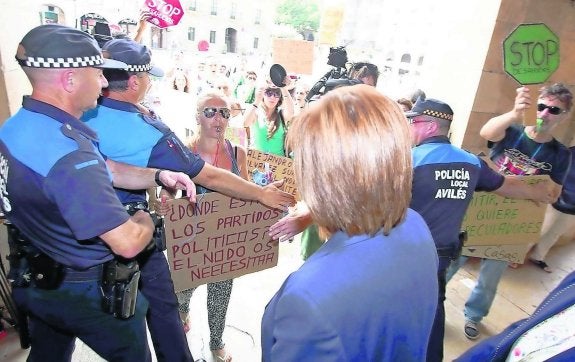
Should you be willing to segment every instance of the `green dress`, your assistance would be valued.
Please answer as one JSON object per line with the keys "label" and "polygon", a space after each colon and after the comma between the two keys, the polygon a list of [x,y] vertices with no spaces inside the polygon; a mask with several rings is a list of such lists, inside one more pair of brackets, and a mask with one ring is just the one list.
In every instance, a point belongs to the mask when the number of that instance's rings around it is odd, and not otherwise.
{"label": "green dress", "polygon": [[307,228],[302,232],[301,241],[301,247],[300,254],[303,260],[307,260],[312,254],[322,246],[324,242],[320,238],[318,231],[318,226],[315,224],[313,224]]}
{"label": "green dress", "polygon": [[270,139],[267,139],[267,131],[266,116],[263,110],[257,108],[257,118],[250,128],[251,139],[253,144],[253,148],[263,152],[278,155],[284,157],[285,155],[284,143],[285,139],[286,131],[283,120],[281,121],[279,126]]}

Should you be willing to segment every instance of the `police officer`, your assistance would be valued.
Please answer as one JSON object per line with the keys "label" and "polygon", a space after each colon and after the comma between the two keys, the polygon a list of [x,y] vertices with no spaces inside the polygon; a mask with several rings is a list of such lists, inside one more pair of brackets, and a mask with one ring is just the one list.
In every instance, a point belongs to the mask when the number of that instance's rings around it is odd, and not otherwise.
{"label": "police officer", "polygon": [[62,25],[52,24],[36,27],[24,36],[17,49],[16,59],[32,84],[32,95],[24,98],[22,108],[0,128],[0,181],[1,207],[8,220],[20,230],[19,254],[25,269],[9,271],[20,283],[13,286],[13,300],[29,315],[31,346],[28,361],[70,361],[76,336],[106,360],[151,361],[144,320],[148,304],[143,296],[132,295],[132,318],[119,318],[103,310],[101,293],[103,265],[119,258],[133,258],[150,243],[154,226],[149,215],[141,211],[129,217],[112,188],[112,174],[116,186],[141,188],[163,183],[173,187],[193,190],[194,185],[185,174],[151,169],[141,169],[111,161],[106,162],[95,148],[96,134],[77,119],[83,112],[95,106],[98,95],[107,82],[99,68],[126,68],[125,64],[104,59],[96,41],[89,34]]}
{"label": "police officer", "polygon": [[548,203],[553,201],[552,188],[547,184],[528,185],[515,178],[507,178],[494,171],[480,158],[451,144],[447,136],[453,119],[453,112],[450,106],[438,100],[420,98],[406,115],[410,124],[415,147],[412,150],[414,173],[411,208],[420,213],[428,225],[435,241],[439,259],[438,277],[439,289],[439,299],[437,311],[428,347],[427,361],[442,361],[445,317],[444,307],[446,280],[446,271],[451,261],[459,256],[461,245],[460,230],[465,213],[475,191],[492,191],[502,196],[531,199]]}
{"label": "police officer", "polygon": [[[154,113],[140,105],[150,87],[150,76],[163,76],[163,71],[151,64],[151,52],[147,47],[129,39],[115,39],[106,43],[103,48],[105,55],[113,59],[122,61],[128,65],[127,71],[119,70],[106,70],[105,74],[109,81],[109,85],[95,110],[88,112],[82,117],[90,127],[96,130],[100,139],[99,147],[101,152],[111,159],[143,167],[158,167],[185,172],[197,183],[210,189],[238,198],[257,200],[271,207],[285,209],[294,202],[293,197],[277,188],[282,183],[275,183],[263,188],[247,181],[229,172],[206,163],[197,155],[192,153]],[[150,302],[150,309],[148,315],[148,324],[158,360],[175,361],[192,360],[178,310],[178,304],[166,259],[159,249],[145,256],[145,260],[141,260],[142,274],[141,290]],[[121,201],[130,208],[136,206],[147,209],[146,190],[132,191],[118,189],[117,193]],[[224,117],[226,113],[222,108],[217,116]]]}

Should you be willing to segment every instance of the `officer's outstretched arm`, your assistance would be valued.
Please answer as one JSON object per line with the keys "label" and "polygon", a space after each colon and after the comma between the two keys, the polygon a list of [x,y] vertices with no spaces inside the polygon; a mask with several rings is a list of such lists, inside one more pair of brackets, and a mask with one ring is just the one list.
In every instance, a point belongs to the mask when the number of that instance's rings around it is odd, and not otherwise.
{"label": "officer's outstretched arm", "polygon": [[520,177],[511,175],[509,176],[505,176],[505,180],[501,187],[494,191],[498,195],[511,198],[532,200],[536,202],[546,203],[552,203],[556,201],[559,196],[561,190],[561,186],[550,180],[533,184],[528,184],[522,181]]}
{"label": "officer's outstretched arm", "polygon": [[282,181],[277,181],[266,186],[262,187],[246,180],[228,171],[213,166],[206,163],[198,175],[192,179],[194,182],[212,190],[219,192],[228,196],[250,200],[256,200],[270,207],[286,211],[288,207],[295,204],[295,198],[290,194],[283,191],[278,188],[282,183]]}
{"label": "officer's outstretched arm", "polygon": [[115,187],[131,190],[139,190],[146,189],[160,185],[173,189],[186,190],[188,197],[191,201],[195,201],[195,186],[189,176],[181,172],[176,172],[168,170],[161,170],[150,168],[143,168],[107,159],[106,163],[113,176],[113,183]]}
{"label": "officer's outstretched arm", "polygon": [[101,235],[101,239],[110,247],[114,254],[127,258],[133,258],[145,248],[149,244],[152,239],[154,229],[154,225],[150,215],[146,212],[139,210],[123,224]]}

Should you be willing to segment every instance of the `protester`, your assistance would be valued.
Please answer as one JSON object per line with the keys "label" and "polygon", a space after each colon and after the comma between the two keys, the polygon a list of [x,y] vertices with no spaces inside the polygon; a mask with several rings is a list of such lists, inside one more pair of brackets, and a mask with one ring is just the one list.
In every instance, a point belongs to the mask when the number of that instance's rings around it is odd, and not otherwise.
{"label": "protester", "polygon": [[229,99],[231,113],[230,118],[228,122],[228,126],[225,137],[231,141],[240,145],[244,147],[249,147],[250,138],[249,129],[248,127],[244,127],[244,123],[245,105],[241,102],[234,98]]}
{"label": "protester", "polygon": [[[262,321],[262,361],[319,361],[334,360],[373,361],[423,361],[437,302],[437,284],[435,280],[437,257],[430,233],[422,218],[408,207],[410,197],[412,173],[409,130],[402,114],[395,103],[369,86],[358,85],[332,90],[294,120],[288,142],[294,152],[295,177],[301,197],[309,207],[313,220],[327,239],[326,243],[295,272],[290,275],[266,307]],[[396,273],[407,265],[411,266],[408,273]],[[412,301],[417,301],[417,308],[412,308]]]}
{"label": "protester", "polygon": [[500,333],[482,341],[454,361],[463,362],[488,361],[492,362],[539,361],[575,361],[575,346],[574,342],[575,328],[573,321],[575,317],[575,271],[564,278],[561,282],[539,305],[530,317],[517,321]]}
{"label": "protester", "polygon": [[493,170],[480,158],[451,144],[447,136],[453,120],[453,111],[449,105],[438,100],[419,98],[412,110],[406,113],[411,127],[414,147],[412,152],[413,156],[414,176],[410,207],[422,216],[431,230],[439,258],[439,267],[437,273],[439,292],[438,307],[428,348],[427,361],[443,361],[443,353],[445,318],[444,304],[446,285],[446,271],[452,259],[458,258],[462,245],[460,231],[464,216],[475,191],[492,191],[499,195],[517,198],[525,198],[545,202],[553,201],[551,189],[546,184],[528,185],[515,178],[506,178]]}
{"label": "protester", "polygon": [[[554,186],[554,202],[558,197],[571,160],[571,155],[568,149],[553,137],[552,132],[558,125],[568,119],[568,114],[572,106],[572,93],[562,84],[555,84],[541,88],[537,102],[537,125],[523,126],[519,124],[523,117],[524,110],[532,106],[531,96],[527,87],[518,87],[513,110],[489,120],[480,130],[480,135],[489,141],[490,151],[490,157],[498,167],[500,173],[511,175],[549,175]],[[477,339],[480,334],[478,326],[483,317],[487,315],[494,299],[499,281],[508,264],[504,261],[487,259],[482,259],[478,281],[466,303],[464,312],[465,318],[464,333],[468,339]],[[447,280],[466,262],[466,257],[462,257],[458,260],[453,262],[447,274]]]}
{"label": "protester", "polygon": [[[197,107],[197,119],[199,123],[199,132],[188,145],[191,150],[213,166],[227,170],[248,180],[247,157],[245,149],[232,143],[224,137],[230,115],[229,102],[223,94],[212,92],[200,96]],[[221,281],[207,284],[207,299],[208,321],[210,332],[210,349],[218,361],[229,362],[233,359],[225,348],[225,344],[222,339],[225,326],[225,320],[232,289],[233,279]],[[191,288],[177,293],[180,314],[185,330],[189,330],[189,303],[195,288]],[[197,194],[201,195],[211,191],[199,185],[196,190]]]}
{"label": "protester", "polygon": [[237,86],[234,90],[234,96],[241,101],[247,104],[252,104],[255,99],[256,86],[257,76],[256,72],[251,70],[246,72],[246,75],[241,78],[238,82]]}
{"label": "protester", "polygon": [[400,106],[404,112],[407,112],[411,110],[413,106],[413,104],[409,99],[405,98],[400,98],[395,101],[400,105]]}
{"label": "protester", "polygon": [[356,79],[360,81],[364,84],[370,85],[376,88],[377,83],[380,73],[377,66],[371,63],[363,62],[359,62],[353,64],[350,70],[349,77],[351,79]]}
{"label": "protester", "polygon": [[160,96],[161,102],[160,107],[146,107],[155,111],[162,116],[162,120],[181,140],[197,131],[195,123],[189,121],[182,116],[182,110],[188,107],[196,102],[197,97],[194,92],[194,88],[191,82],[191,77],[183,71],[175,70],[173,79],[169,79],[168,84],[163,86],[157,82],[153,84],[147,93],[146,98],[152,93]]}
{"label": "protester", "polygon": [[[0,158],[2,165],[2,211],[19,234],[16,245],[25,255],[14,253],[11,262],[12,293],[16,303],[28,316],[31,346],[28,361],[71,361],[76,336],[105,360],[152,361],[146,338],[145,317],[148,306],[146,298],[134,289],[115,303],[117,296],[109,293],[109,286],[120,288],[137,285],[138,277],[137,264],[121,261],[133,258],[149,246],[154,226],[148,214],[139,210],[129,217],[111,186],[125,188],[146,188],[157,184],[188,189],[193,199],[193,185],[187,175],[152,169],[142,169],[106,160],[96,151],[97,135],[77,119],[83,112],[95,106],[101,88],[108,85],[100,68],[125,68],[126,64],[104,59],[96,40],[85,32],[57,24],[35,27],[25,35],[18,46],[16,58],[32,85],[32,95],[24,98],[23,107],[0,127]],[[122,280],[102,278],[115,268],[127,268],[128,286]],[[16,269],[24,263],[30,263],[30,269]]]}
{"label": "protester", "polygon": [[252,106],[248,107],[244,120],[244,125],[250,128],[250,136],[254,148],[260,151],[281,156],[286,156],[284,145],[287,128],[287,124],[293,116],[294,112],[293,100],[288,90],[292,80],[286,75],[284,82],[286,86],[279,88],[271,84],[260,86],[256,92],[255,100]]}
{"label": "protester", "polygon": [[307,104],[305,100],[309,92],[309,86],[298,81],[295,87],[294,108],[294,115],[297,115],[302,112],[305,108]]}
{"label": "protester", "polygon": [[415,104],[419,98],[424,99],[426,98],[426,96],[425,92],[421,89],[414,89],[406,98],[410,100],[412,104]]}
{"label": "protester", "polygon": [[[151,53],[147,47],[128,39],[115,39],[105,44],[104,51],[113,59],[122,61],[128,65],[127,71],[119,70],[106,71],[106,75],[109,79],[109,85],[97,108],[92,112],[86,113],[83,118],[87,124],[98,132],[100,138],[99,149],[107,158],[139,166],[161,167],[185,172],[197,183],[231,196],[258,201],[275,208],[285,208],[294,201],[292,196],[277,189],[281,182],[274,183],[264,189],[233,174],[207,164],[197,155],[190,152],[165,124],[153,113],[139,104],[145,96],[150,84],[150,75],[160,76],[163,71],[151,64]],[[191,357],[178,312],[178,305],[167,262],[161,250],[157,248],[142,260],[142,293],[150,300],[150,309],[148,315],[148,325],[158,358],[170,361],[189,360]],[[147,209],[146,190],[130,191],[117,189],[118,196],[127,207]]]}
{"label": "protester", "polygon": [[233,92],[231,86],[231,82],[229,78],[220,76],[216,81],[214,87],[214,89],[218,90],[223,93],[226,97],[231,97],[233,96]]}

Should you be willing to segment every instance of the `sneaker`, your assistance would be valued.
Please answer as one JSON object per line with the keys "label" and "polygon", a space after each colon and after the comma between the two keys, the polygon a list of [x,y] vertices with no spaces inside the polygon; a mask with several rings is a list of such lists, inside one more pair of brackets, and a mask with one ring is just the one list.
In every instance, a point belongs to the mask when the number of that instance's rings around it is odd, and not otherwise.
{"label": "sneaker", "polygon": [[464,333],[467,338],[472,340],[476,340],[480,335],[480,333],[478,329],[478,323],[475,322],[470,320],[466,320],[464,327]]}

